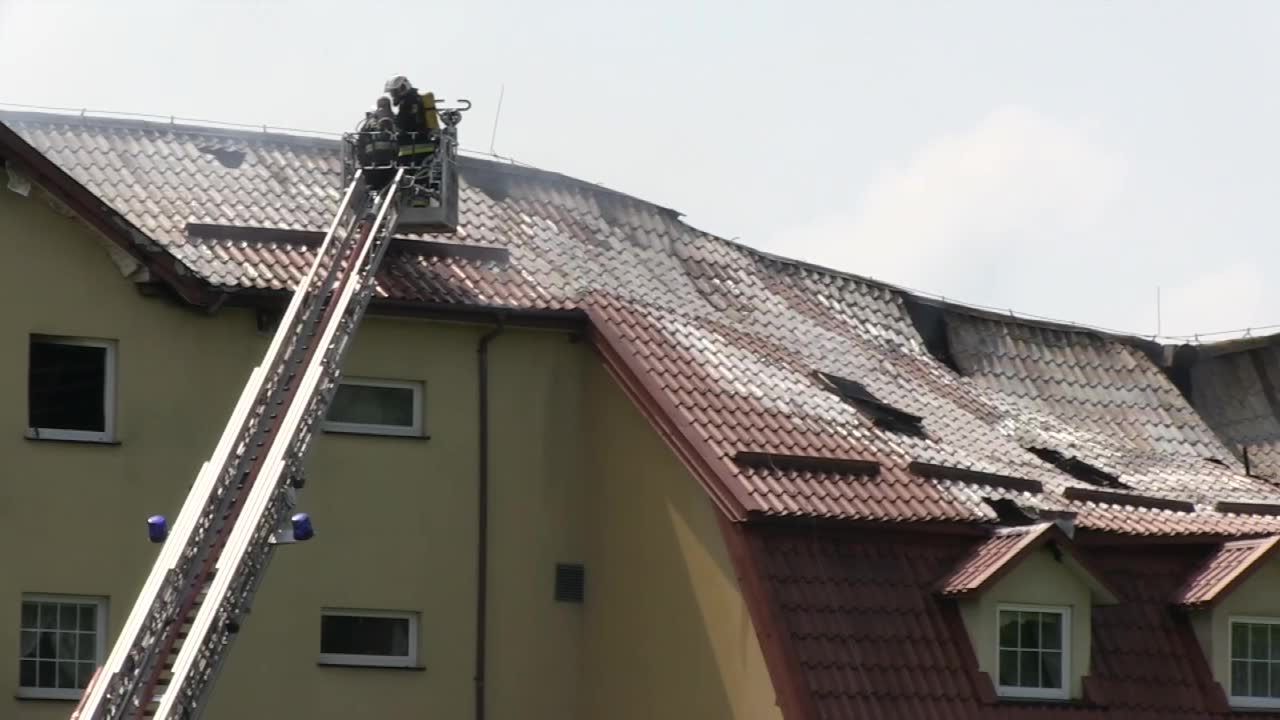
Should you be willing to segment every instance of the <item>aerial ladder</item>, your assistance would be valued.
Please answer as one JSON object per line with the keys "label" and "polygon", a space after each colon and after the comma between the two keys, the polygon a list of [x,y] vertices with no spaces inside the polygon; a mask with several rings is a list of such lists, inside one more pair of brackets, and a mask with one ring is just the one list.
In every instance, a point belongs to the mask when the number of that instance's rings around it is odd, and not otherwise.
{"label": "aerial ladder", "polygon": [[395,233],[451,233],[457,226],[457,126],[470,104],[463,100],[461,107],[440,109],[441,129],[430,138],[437,148],[427,161],[405,166],[395,160],[373,163],[356,153],[363,132],[345,134],[343,146],[345,193],[309,271],[296,289],[261,363],[252,372],[212,455],[202,465],[171,528],[162,516],[147,518],[151,540],[164,544],[105,663],[96,670],[71,720],[194,720],[201,715],[231,644],[245,620],[276,546],[308,540],[314,533],[309,515],[297,511],[297,494],[304,486],[304,461],[316,431],[338,386],[343,361],[375,289],[375,273]]}

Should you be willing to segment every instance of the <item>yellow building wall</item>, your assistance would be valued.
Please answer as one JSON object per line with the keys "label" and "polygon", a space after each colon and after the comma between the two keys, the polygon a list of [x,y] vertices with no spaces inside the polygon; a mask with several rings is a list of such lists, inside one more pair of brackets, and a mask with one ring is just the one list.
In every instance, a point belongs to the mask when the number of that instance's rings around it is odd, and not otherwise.
{"label": "yellow building wall", "polygon": [[976,599],[964,601],[959,607],[981,670],[989,675],[994,685],[999,686],[997,661],[998,629],[998,607],[1003,604],[1062,607],[1070,607],[1070,697],[1082,698],[1082,678],[1089,673],[1091,654],[1091,595],[1088,586],[1082,582],[1064,565],[1055,560],[1048,549],[1042,549],[1028,556]]}
{"label": "yellow building wall", "polygon": [[[508,329],[490,345],[491,462],[487,717],[559,720],[638,717],[777,718],[772,690],[706,496],[608,378],[589,349],[562,333]],[[0,702],[0,717],[39,720],[68,717],[74,702],[16,700],[19,601],[24,592],[110,597],[108,631],[113,640],[158,550],[146,541],[143,519],[156,512],[174,516],[200,464],[210,453],[243,383],[269,342],[247,310],[228,308],[211,317],[138,293],[85,228],[35,201],[0,190],[0,252],[21,261],[0,264],[0,284],[10,301],[0,323],[0,448],[6,473],[0,487],[0,534],[5,572],[0,573],[0,648],[0,681],[13,689]],[[318,536],[308,544],[279,548],[251,613],[230,653],[206,717],[215,720],[249,717],[470,717],[473,711],[478,443],[476,344],[486,327],[375,317],[364,323],[345,367],[350,376],[425,381],[425,439],[322,434],[313,448],[301,507],[314,516]],[[28,336],[33,333],[118,340],[118,446],[25,440]],[[419,611],[421,668],[402,670],[318,666],[321,607]],[[556,562],[586,562],[586,604],[556,603],[552,593]]]}
{"label": "yellow building wall", "polygon": [[588,431],[584,440],[590,454],[588,495],[592,512],[587,524],[587,597],[584,634],[583,718],[678,718],[776,720],[781,717],[759,644],[742,598],[710,500],[602,368],[594,364],[587,370]]}
{"label": "yellow building wall", "polygon": [[1216,606],[1209,610],[1196,611],[1192,615],[1193,627],[1210,663],[1213,675],[1230,698],[1230,618],[1257,618],[1280,619],[1280,597],[1275,589],[1280,587],[1280,561],[1273,559],[1265,563],[1240,585],[1220,600]]}

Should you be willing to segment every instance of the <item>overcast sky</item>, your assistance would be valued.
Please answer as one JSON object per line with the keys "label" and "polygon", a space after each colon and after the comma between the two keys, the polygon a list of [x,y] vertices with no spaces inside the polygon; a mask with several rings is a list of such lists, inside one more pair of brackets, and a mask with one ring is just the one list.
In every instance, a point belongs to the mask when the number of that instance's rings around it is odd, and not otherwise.
{"label": "overcast sky", "polygon": [[1280,2],[1013,0],[1006,2],[648,0],[644,2],[468,0],[198,2],[194,0],[0,0],[0,102],[118,110],[332,131],[351,128],[391,74],[401,74],[447,98],[468,97],[476,104],[460,129],[465,147],[488,150],[501,86],[506,85],[495,149],[502,154],[602,184],[678,210],[696,227],[767,250],[975,303],[1148,334],[1156,332],[1156,287],[1161,287],[1164,334],[1189,334],[1280,323],[1280,284],[1267,281],[1280,265],[1280,42]]}

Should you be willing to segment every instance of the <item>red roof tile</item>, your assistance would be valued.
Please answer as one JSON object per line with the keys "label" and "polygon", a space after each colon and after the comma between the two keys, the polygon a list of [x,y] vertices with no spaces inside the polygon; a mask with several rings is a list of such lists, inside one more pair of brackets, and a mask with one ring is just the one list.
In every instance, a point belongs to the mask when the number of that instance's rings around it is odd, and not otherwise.
{"label": "red roof tile", "polygon": [[941,584],[940,591],[943,595],[960,596],[980,591],[986,587],[1008,567],[1024,556],[1024,551],[1038,544],[1054,527],[1052,523],[1043,523],[1035,525],[996,529],[988,540],[978,545]]}
{"label": "red roof tile", "polygon": [[1049,543],[1054,544],[1063,555],[1066,566],[1091,588],[1097,603],[1113,605],[1116,601],[1115,592],[1081,554],[1068,536],[1052,521],[1025,526],[995,528],[988,539],[976,547],[953,572],[941,581],[939,592],[946,597],[962,597],[984,591],[1014,567],[1031,552]]}
{"label": "red roof tile", "polygon": [[1176,595],[1174,601],[1179,604],[1190,607],[1211,605],[1241,583],[1280,546],[1280,534],[1263,538],[1234,541],[1223,543],[1186,582]]}
{"label": "red roof tile", "polygon": [[787,687],[789,672],[807,693],[791,718],[858,719],[870,717],[981,720],[987,718],[1078,718],[1149,720],[1201,720],[1215,717],[1280,718],[1280,712],[1226,713],[1220,686],[1214,682],[1188,619],[1169,611],[1170,598],[1216,549],[1208,545],[1076,546],[1119,596],[1119,605],[1094,607],[1091,673],[1086,679],[1086,699],[1065,704],[996,701],[990,678],[980,673],[955,603],[932,592],[990,540],[963,536],[869,530],[809,530],[756,525],[737,529],[748,559],[742,570],[753,617],[768,619],[780,638],[766,650],[777,685]]}

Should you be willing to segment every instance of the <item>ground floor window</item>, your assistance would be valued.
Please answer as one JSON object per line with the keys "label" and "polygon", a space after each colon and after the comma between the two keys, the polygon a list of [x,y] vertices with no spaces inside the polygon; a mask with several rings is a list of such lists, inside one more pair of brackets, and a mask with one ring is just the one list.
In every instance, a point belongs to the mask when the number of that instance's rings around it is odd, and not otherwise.
{"label": "ground floor window", "polygon": [[25,595],[22,600],[20,623],[19,696],[39,698],[78,698],[104,657],[106,603],[104,599],[69,596],[39,595]]}

